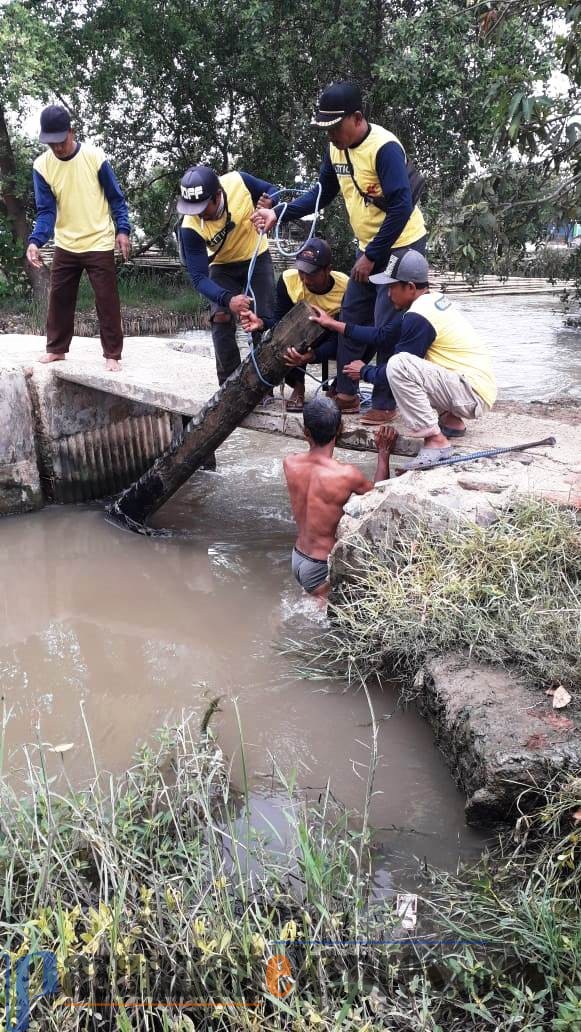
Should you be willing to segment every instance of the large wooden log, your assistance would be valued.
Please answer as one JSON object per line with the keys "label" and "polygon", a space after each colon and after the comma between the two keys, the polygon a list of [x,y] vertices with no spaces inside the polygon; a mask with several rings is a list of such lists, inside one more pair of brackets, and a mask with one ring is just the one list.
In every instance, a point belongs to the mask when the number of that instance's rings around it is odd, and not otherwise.
{"label": "large wooden log", "polygon": [[264,380],[274,386],[281,382],[287,370],[282,359],[289,346],[304,350],[314,344],[324,331],[318,324],[309,321],[310,307],[301,301],[276,326],[270,339],[263,342],[254,349],[254,359],[249,355],[184,429],[183,434],[172,442],[170,446],[140,478],[120,495],[107,511],[109,519],[137,532],[146,533],[144,521],[165,504],[172,496],[225,440],[266,394],[269,388],[258,375],[257,366]]}

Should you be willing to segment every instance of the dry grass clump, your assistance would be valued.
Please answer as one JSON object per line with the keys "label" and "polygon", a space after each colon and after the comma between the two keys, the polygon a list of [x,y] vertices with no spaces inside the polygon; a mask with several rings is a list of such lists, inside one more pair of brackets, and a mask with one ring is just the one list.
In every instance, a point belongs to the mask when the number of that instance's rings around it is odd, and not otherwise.
{"label": "dry grass clump", "polygon": [[428,655],[467,649],[477,660],[516,666],[544,686],[562,684],[570,689],[581,686],[581,532],[574,513],[545,502],[530,501],[502,514],[496,524],[484,529],[471,524],[440,532],[420,522],[410,526],[391,551],[382,552],[361,540],[351,582],[342,584],[331,611],[334,627],[318,658],[331,658],[360,673],[386,667],[410,679]]}

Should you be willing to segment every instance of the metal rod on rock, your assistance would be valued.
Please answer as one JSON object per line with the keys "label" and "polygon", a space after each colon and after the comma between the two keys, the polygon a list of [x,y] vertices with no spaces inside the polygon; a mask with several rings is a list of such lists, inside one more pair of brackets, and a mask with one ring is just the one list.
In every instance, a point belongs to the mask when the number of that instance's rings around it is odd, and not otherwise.
{"label": "metal rod on rock", "polygon": [[[482,458],[488,458],[512,452],[517,452],[539,447],[548,446],[552,447],[556,444],[556,440],[553,436],[538,441],[511,446],[493,448],[476,452],[466,455],[457,455],[437,462],[414,466],[412,471],[425,471],[450,465],[459,464],[476,460]],[[400,472],[406,472],[405,469]]]}

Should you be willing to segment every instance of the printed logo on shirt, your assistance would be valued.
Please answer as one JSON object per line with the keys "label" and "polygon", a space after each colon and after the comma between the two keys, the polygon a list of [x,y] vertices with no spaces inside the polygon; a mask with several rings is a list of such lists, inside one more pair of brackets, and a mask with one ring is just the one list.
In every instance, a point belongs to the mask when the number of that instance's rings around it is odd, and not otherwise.
{"label": "printed logo on shirt", "polygon": [[395,267],[399,261],[401,256],[393,253],[390,257],[388,264],[385,271],[387,276],[391,277]]}
{"label": "printed logo on shirt", "polygon": [[349,166],[345,163],[338,163],[333,165],[334,170],[337,175],[348,176],[350,175]]}
{"label": "printed logo on shirt", "polygon": [[213,248],[218,247],[223,241],[230,231],[235,228],[235,224],[230,219],[224,227],[223,227],[211,238],[207,242],[208,247]]}

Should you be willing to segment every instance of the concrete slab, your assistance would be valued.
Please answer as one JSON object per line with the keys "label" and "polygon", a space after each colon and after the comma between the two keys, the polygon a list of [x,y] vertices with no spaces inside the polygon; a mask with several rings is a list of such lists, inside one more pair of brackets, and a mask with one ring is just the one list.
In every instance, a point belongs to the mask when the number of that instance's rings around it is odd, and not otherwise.
{"label": "concrete slab", "polygon": [[[43,337],[5,334],[0,340],[0,367],[34,366],[36,376],[52,376],[172,413],[195,415],[217,388],[215,366],[204,342],[200,339],[201,354],[181,349],[178,341],[165,338],[126,338],[122,372],[115,374],[105,372],[99,340],[87,338],[74,338],[68,361],[41,367],[34,362],[42,351]],[[530,479],[532,491],[565,503],[581,505],[581,403],[553,404],[502,402],[481,420],[469,426],[467,435],[454,447],[458,454],[542,439],[553,435],[557,440],[557,446],[531,452]],[[301,439],[303,435],[301,415],[287,413],[280,398],[272,406],[258,408],[242,425],[246,428]],[[346,417],[339,445],[346,449],[375,451],[373,430],[362,426],[358,417]],[[416,440],[406,437],[404,425],[396,421],[394,425],[400,434],[394,453],[405,456],[416,454],[419,446]],[[308,381],[310,391],[316,388]]]}

